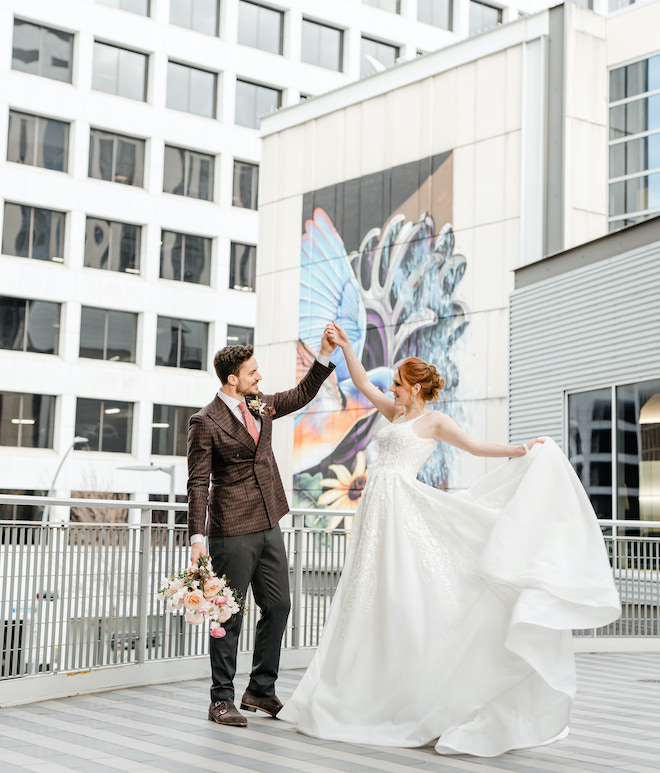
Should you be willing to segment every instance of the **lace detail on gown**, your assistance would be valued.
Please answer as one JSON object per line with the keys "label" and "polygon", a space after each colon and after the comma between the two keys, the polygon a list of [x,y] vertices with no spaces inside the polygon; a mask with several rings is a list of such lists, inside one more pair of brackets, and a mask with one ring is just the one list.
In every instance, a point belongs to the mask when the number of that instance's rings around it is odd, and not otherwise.
{"label": "lace detail on gown", "polygon": [[444,597],[444,601],[454,612],[458,612],[462,606],[457,589],[457,580],[464,582],[467,590],[469,577],[476,577],[464,557],[448,548],[416,507],[409,507],[405,512],[393,513],[393,489],[405,485],[414,497],[416,487],[427,488],[415,478],[432,454],[438,441],[432,438],[423,438],[414,433],[413,426],[422,416],[411,420],[387,425],[378,432],[377,437],[380,450],[379,462],[369,471],[369,479],[356,514],[350,537],[349,551],[343,573],[350,578],[350,585],[345,591],[342,613],[342,633],[356,603],[365,612],[371,609],[376,589],[376,567],[380,555],[385,523],[392,518],[401,519],[403,529],[415,552],[419,563],[419,571],[425,582],[432,583]]}

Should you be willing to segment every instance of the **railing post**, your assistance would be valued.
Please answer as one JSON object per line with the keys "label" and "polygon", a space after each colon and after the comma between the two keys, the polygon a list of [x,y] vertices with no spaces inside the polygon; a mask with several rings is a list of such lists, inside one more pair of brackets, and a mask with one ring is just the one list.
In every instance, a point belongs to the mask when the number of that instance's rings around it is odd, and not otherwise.
{"label": "railing post", "polygon": [[292,645],[295,650],[300,649],[301,645],[302,617],[303,575],[303,539],[304,517],[304,513],[293,513],[294,536],[293,577],[292,600]]}
{"label": "railing post", "polygon": [[137,610],[136,655],[137,662],[141,664],[145,663],[147,659],[148,633],[148,612],[150,584],[150,557],[152,512],[150,508],[142,508],[140,520],[139,550],[138,567],[138,603]]}

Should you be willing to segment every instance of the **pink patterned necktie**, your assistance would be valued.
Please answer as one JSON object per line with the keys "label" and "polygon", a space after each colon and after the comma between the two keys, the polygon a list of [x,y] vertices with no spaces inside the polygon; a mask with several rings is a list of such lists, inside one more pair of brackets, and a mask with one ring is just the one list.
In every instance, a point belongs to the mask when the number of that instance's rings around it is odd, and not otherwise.
{"label": "pink patterned necktie", "polygon": [[253,439],[256,445],[258,444],[259,438],[259,434],[253,417],[244,402],[240,402],[238,406],[244,419],[247,431]]}

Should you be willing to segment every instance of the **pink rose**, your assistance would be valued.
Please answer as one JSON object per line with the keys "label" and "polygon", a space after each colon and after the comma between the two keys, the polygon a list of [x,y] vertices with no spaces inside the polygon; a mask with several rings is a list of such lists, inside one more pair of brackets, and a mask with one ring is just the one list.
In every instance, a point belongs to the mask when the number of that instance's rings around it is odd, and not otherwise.
{"label": "pink rose", "polygon": [[212,577],[205,581],[204,586],[204,597],[208,599],[216,595],[221,589],[221,583],[218,577]]}
{"label": "pink rose", "polygon": [[225,636],[226,635],[226,631],[222,626],[218,626],[213,628],[210,630],[210,635],[215,638],[221,638]]}
{"label": "pink rose", "polygon": [[198,611],[203,604],[204,598],[202,591],[197,589],[186,594],[183,599],[186,609],[193,612]]}
{"label": "pink rose", "polygon": [[226,598],[223,596],[219,596],[214,599],[215,604],[218,605],[224,605],[226,602]]}

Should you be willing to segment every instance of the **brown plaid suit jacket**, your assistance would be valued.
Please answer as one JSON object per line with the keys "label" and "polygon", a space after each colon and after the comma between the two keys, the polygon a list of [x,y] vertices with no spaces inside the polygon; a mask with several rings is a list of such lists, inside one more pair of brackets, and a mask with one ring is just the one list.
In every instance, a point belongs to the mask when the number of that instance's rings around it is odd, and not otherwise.
{"label": "brown plaid suit jacket", "polygon": [[272,450],[272,421],[300,409],[312,400],[334,368],[332,364],[327,368],[316,361],[294,389],[272,395],[259,395],[265,404],[274,408],[276,414],[261,416],[261,431],[257,445],[243,425],[220,398],[216,398],[190,418],[188,437],[188,534],[204,534],[210,536],[234,536],[268,529],[274,526],[289,510],[279,471]]}

